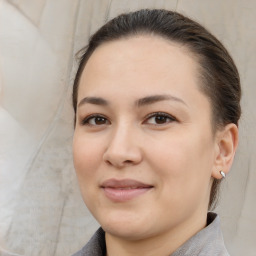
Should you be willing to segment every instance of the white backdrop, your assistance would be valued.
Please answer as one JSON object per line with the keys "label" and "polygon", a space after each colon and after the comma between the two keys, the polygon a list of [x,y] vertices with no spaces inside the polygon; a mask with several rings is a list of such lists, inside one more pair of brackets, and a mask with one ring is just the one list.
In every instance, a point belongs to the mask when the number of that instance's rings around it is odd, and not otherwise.
{"label": "white backdrop", "polygon": [[256,137],[255,133],[256,121],[256,85],[256,0],[250,0],[126,0],[0,0],[0,251],[0,255],[8,255],[3,252],[29,256],[68,256],[82,247],[96,229],[98,224],[92,218],[82,202],[72,164],[72,154],[71,150],[73,126],[73,115],[71,105],[71,88],[76,66],[73,55],[86,44],[89,36],[106,21],[122,12],[142,8],[165,8],[179,11],[198,21],[208,28],[226,45],[238,66],[241,75],[243,91],[242,105],[243,113],[240,125],[240,144],[232,170],[222,187],[222,200],[217,210],[220,214],[226,244],[231,255],[236,256],[256,256],[256,244],[256,206],[255,202],[256,190]]}

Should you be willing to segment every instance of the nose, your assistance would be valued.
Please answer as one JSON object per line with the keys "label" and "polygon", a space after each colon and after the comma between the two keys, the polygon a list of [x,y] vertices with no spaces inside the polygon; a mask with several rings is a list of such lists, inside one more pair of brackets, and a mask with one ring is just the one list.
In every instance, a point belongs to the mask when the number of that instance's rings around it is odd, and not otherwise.
{"label": "nose", "polygon": [[108,164],[120,169],[127,166],[135,165],[139,164],[142,160],[142,153],[141,149],[138,144],[139,144],[139,140],[138,140],[136,135],[136,131],[128,128],[129,127],[124,125],[112,132],[111,136],[110,136],[108,145],[103,155],[103,160]]}

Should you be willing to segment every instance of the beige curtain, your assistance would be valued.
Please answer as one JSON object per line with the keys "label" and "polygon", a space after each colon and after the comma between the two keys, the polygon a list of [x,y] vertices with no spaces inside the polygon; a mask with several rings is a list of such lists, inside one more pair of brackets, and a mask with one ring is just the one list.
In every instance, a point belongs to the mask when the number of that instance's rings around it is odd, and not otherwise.
{"label": "beige curtain", "polygon": [[229,49],[237,64],[241,75],[243,90],[242,108],[243,112],[240,128],[240,143],[233,168],[222,187],[222,200],[217,210],[220,214],[226,244],[231,255],[236,256],[255,256],[256,246],[256,207],[255,203],[256,189],[256,137],[255,133],[256,121],[256,85],[256,0],[250,0],[123,0],[0,0],[0,178],[0,255],[53,256],[61,256],[70,255],[83,246],[99,225],[92,218],[82,202],[72,164],[72,127],[73,115],[71,105],[71,87],[77,63],[73,60],[75,53],[86,44],[88,37],[107,20],[122,12],[144,8],[165,8],[179,11],[200,22],[212,31]]}

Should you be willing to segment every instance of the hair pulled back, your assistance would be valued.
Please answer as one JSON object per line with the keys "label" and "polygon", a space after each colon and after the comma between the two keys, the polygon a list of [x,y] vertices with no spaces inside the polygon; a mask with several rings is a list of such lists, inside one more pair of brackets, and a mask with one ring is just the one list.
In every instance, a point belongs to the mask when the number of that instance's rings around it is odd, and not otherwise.
{"label": "hair pulled back", "polygon": [[[184,46],[195,56],[195,60],[199,65],[199,72],[200,82],[199,87],[205,95],[209,98],[212,108],[212,122],[213,132],[230,123],[238,124],[241,113],[240,101],[241,97],[241,90],[239,74],[234,62],[225,47],[208,31],[198,23],[176,12],[160,9],[143,9],[138,11],[122,14],[111,20],[103,26],[90,37],[89,44],[82,50],[83,52],[75,78],[73,88],[73,107],[76,116],[79,81],[84,68],[88,60],[97,47],[107,42],[139,35],[147,34],[159,36],[166,39]],[[221,180],[214,179],[211,190],[209,205],[209,209],[213,209],[217,203],[219,187]]]}

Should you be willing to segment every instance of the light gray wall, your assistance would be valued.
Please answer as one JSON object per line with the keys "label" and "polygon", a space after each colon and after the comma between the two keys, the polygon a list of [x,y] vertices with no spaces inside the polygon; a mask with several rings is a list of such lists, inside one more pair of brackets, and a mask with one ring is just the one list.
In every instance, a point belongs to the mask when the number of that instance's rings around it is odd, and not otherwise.
{"label": "light gray wall", "polygon": [[256,0],[250,0],[119,0],[0,0],[0,183],[0,244],[2,251],[6,250],[20,255],[43,256],[47,255],[58,256],[69,255],[79,249],[89,238],[98,225],[90,215],[82,202],[72,164],[72,114],[70,92],[76,64],[73,64],[74,54],[85,45],[89,35],[107,20],[121,12],[148,7],[164,8],[177,10],[198,21],[208,28],[226,45],[238,66],[241,75],[243,91],[242,105],[243,111],[240,128],[240,143],[234,166],[223,185],[221,203],[217,210],[220,214],[226,243],[231,255],[236,256],[255,256],[256,246],[255,242],[256,232],[256,207],[255,203],[256,189],[256,149],[255,145],[256,109],[255,97],[256,93]]}

